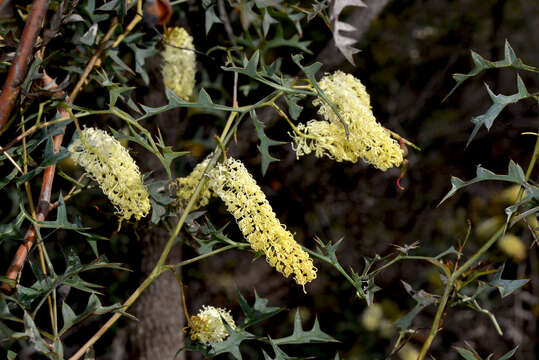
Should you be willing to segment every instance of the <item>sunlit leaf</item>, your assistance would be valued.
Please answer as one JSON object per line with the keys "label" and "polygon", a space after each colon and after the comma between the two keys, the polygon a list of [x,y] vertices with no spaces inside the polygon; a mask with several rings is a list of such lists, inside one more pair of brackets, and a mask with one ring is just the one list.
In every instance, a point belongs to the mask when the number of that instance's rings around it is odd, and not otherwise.
{"label": "sunlit leaf", "polygon": [[438,205],[442,204],[446,200],[454,195],[458,190],[475,183],[483,181],[492,180],[512,182],[517,184],[524,185],[526,182],[525,174],[520,166],[511,160],[508,167],[508,175],[498,175],[478,165],[476,172],[476,177],[468,181],[464,181],[456,177],[451,177],[451,188]]}
{"label": "sunlit leaf", "polygon": [[496,287],[500,293],[501,297],[503,298],[511,294],[515,291],[528,283],[531,279],[506,280],[501,278],[505,265],[504,263],[494,275],[493,280],[489,282],[490,285]]}
{"label": "sunlit leaf", "polygon": [[293,334],[289,336],[273,340],[274,343],[278,345],[289,344],[304,344],[308,343],[329,342],[339,342],[328,334],[322,331],[318,322],[318,319],[316,319],[311,330],[307,331],[303,330],[301,318],[298,310],[295,317]]}
{"label": "sunlit leaf", "polygon": [[466,80],[475,76],[485,70],[493,68],[498,68],[511,67],[516,69],[534,72],[539,72],[539,68],[527,65],[524,64],[521,59],[517,58],[514,51],[506,39],[504,53],[505,56],[503,60],[492,62],[485,59],[475,52],[471,51],[472,60],[474,65],[473,69],[467,74],[453,74],[456,84],[444,99],[444,101]]}
{"label": "sunlit leaf", "polygon": [[488,93],[493,103],[485,113],[472,119],[472,121],[475,125],[469,138],[468,138],[466,146],[468,146],[471,142],[481,127],[483,126],[489,131],[494,121],[501,112],[507,105],[512,104],[532,96],[527,90],[520,76],[517,74],[517,83],[518,93],[511,95],[504,95],[500,94],[496,95],[492,92],[489,86],[485,85]]}

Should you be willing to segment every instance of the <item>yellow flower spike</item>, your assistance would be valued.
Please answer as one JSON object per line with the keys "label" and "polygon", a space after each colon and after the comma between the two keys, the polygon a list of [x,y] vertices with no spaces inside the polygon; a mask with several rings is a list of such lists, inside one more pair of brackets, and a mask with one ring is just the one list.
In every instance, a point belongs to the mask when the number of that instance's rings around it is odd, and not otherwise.
{"label": "yellow flower spike", "polygon": [[229,335],[223,323],[222,318],[224,319],[230,328],[235,329],[236,327],[235,323],[229,311],[222,308],[216,308],[212,306],[208,306],[204,305],[197,315],[191,317],[189,322],[190,328],[190,336],[193,341],[198,341],[205,344],[211,343],[222,342]]}
{"label": "yellow flower spike", "polygon": [[138,167],[125,148],[114,138],[101,129],[87,128],[81,131],[81,138],[77,139],[67,149],[72,153],[71,157],[75,163],[83,167],[86,171],[100,186],[102,190],[116,208],[117,212],[122,218],[127,220],[133,216],[138,220],[147,215],[150,209],[149,193],[143,183]]}
{"label": "yellow flower spike", "polygon": [[316,278],[316,269],[313,264],[312,260],[309,256],[294,239],[292,234],[286,230],[277,218],[263,192],[241,162],[229,157],[225,162],[217,165],[209,174],[209,186],[225,203],[229,212],[233,215],[240,229],[251,246],[255,251],[264,253],[269,264],[274,267],[286,277],[293,274],[296,282],[303,286]]}
{"label": "yellow flower spike", "polygon": [[[175,205],[181,213],[189,201],[197,186],[202,177],[204,171],[210,161],[212,154],[210,154],[205,160],[195,166],[192,172],[186,177],[176,179],[172,182],[171,186],[174,190],[176,194],[176,198]],[[197,199],[191,209],[193,211],[208,204],[210,199],[213,194],[207,183],[206,183],[201,190]]]}
{"label": "yellow flower spike", "polygon": [[344,161],[357,162],[359,158],[384,171],[391,167],[400,165],[403,160],[403,153],[397,141],[391,138],[389,131],[383,127],[376,121],[370,106],[370,97],[362,83],[351,75],[338,71],[333,74],[323,77],[319,85],[329,99],[336,107],[339,113],[348,126],[349,134],[347,135],[344,127],[335,113],[328,104],[318,98],[313,101],[314,106],[319,106],[318,112],[325,120],[311,120],[306,125],[298,124],[298,130],[309,136],[307,137],[295,133],[293,148],[296,152],[297,157],[313,153],[318,157],[326,156],[339,162]]}
{"label": "yellow flower spike", "polygon": [[195,82],[196,64],[196,58],[194,50],[193,39],[183,28],[175,27],[169,30],[165,36],[165,49],[162,54],[164,62],[162,69],[162,73],[164,81],[166,87],[173,91],[178,97],[184,100],[188,100],[192,97]]}

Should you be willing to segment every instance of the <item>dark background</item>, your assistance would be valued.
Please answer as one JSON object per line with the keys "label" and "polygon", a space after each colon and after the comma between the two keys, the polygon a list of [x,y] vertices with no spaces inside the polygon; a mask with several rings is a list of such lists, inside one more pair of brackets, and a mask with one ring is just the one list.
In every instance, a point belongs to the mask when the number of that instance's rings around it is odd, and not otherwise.
{"label": "dark background", "polygon": [[[527,168],[536,138],[521,133],[538,129],[537,103],[531,100],[508,106],[500,115],[488,133],[483,127],[468,148],[464,147],[472,128],[471,118],[485,112],[491,103],[484,85],[488,84],[495,93],[512,94],[516,92],[516,72],[510,69],[490,70],[466,82],[446,101],[441,103],[454,84],[451,73],[471,71],[470,49],[490,60],[502,60],[505,39],[509,41],[516,53],[526,64],[539,66],[539,3],[529,0],[391,1],[360,37],[356,68],[344,61],[335,67],[360,78],[370,93],[374,113],[379,122],[421,147],[421,152],[409,149],[410,168],[402,183],[406,189],[402,192],[396,186],[399,169],[382,172],[364,164],[337,163],[329,159],[306,156],[297,160],[289,144],[272,148],[271,153],[282,161],[271,164],[266,176],[261,175],[256,133],[248,120],[238,129],[238,144],[232,145],[231,154],[244,162],[261,186],[279,219],[294,233],[297,241],[311,248],[315,248],[314,235],[327,242],[345,238],[337,254],[344,267],[361,271],[363,263],[362,257],[389,254],[398,245],[421,242],[417,254],[434,256],[465,238],[468,218],[472,225],[472,235],[464,253],[471,254],[484,241],[473,232],[477,225],[495,215],[503,215],[506,204],[498,198],[505,185],[501,183],[481,183],[468,188],[437,208],[438,203],[449,189],[451,175],[470,180],[478,164],[497,173],[505,173],[510,159]],[[358,299],[353,288],[336,270],[317,262],[318,279],[306,288],[307,294],[290,279],[284,279],[261,258],[254,260],[251,253],[232,251],[187,267],[183,271],[187,304],[193,313],[206,304],[230,308],[237,318],[241,313],[235,297],[238,290],[252,302],[254,289],[272,305],[286,307],[291,310],[264,324],[260,331],[273,337],[285,336],[291,331],[295,309],[300,307],[305,326],[310,327],[317,315],[323,330],[340,340],[339,344],[287,349],[291,355],[311,354],[330,359],[337,350],[344,359],[384,359],[389,353],[397,332],[389,339],[377,331],[368,331],[361,322],[366,304]],[[502,300],[497,293],[491,293],[482,304],[495,314],[504,332],[504,337],[498,335],[487,317],[465,308],[450,308],[431,354],[438,359],[455,359],[459,356],[452,347],[470,344],[484,357],[491,353],[498,357],[519,344],[517,359],[534,359],[538,344],[537,333],[539,270],[536,247],[529,249],[526,258],[519,262],[506,257],[496,246],[489,252],[489,261],[498,266],[506,260],[505,278],[532,278],[527,286]],[[161,115],[146,126],[166,128],[165,140],[180,150],[189,149],[196,155],[183,158],[175,163],[177,175],[184,176],[211,150],[213,135],[223,126],[212,117],[183,110]],[[377,278],[377,283],[383,290],[375,294],[375,302],[382,305],[385,319],[395,321],[412,308],[414,303],[401,284],[402,279],[416,288],[440,295],[440,281],[434,268],[424,263],[409,261],[392,266]],[[122,262],[135,269],[144,261],[129,228],[116,236],[101,249],[111,261]],[[204,52],[224,37],[218,24],[206,39],[203,26],[203,11],[175,15],[171,23],[185,27],[194,35],[196,48]],[[107,288],[103,303],[122,301],[136,286],[140,274],[136,271],[132,274],[112,272],[111,276],[95,275]],[[158,58],[146,62],[154,85],[137,91],[137,100],[147,105],[164,103]],[[313,56],[303,62],[330,60],[320,55],[331,40],[321,20],[316,19],[304,29],[305,37],[313,39]],[[207,208],[209,217],[217,227],[230,222],[227,233],[232,239],[241,239],[241,235],[220,201],[214,199]],[[414,320],[413,327],[419,330],[409,341],[415,348],[420,349],[432,322],[435,308],[430,306]],[[102,233],[110,233],[116,224],[104,221],[87,200],[100,197],[97,192],[74,200],[70,206],[84,213],[84,203]],[[285,123],[272,113],[263,111],[258,114],[265,123],[268,137],[289,142]],[[127,328],[127,320],[97,344],[96,352],[105,358],[113,358],[111,348],[125,346],[113,338]],[[199,57],[199,83],[205,73],[213,82],[220,68],[210,60]],[[72,338],[73,345],[90,336],[104,319],[95,319]],[[539,78],[531,73],[519,72],[531,93],[539,88]],[[17,244],[6,243],[0,258],[4,272]],[[67,233],[57,232],[58,245],[51,245],[61,259],[63,246],[69,242]],[[513,231],[527,246],[531,245],[531,234],[518,225]],[[308,121],[314,113],[309,103],[304,101],[305,110],[299,121]],[[193,249],[185,245],[180,256],[184,259],[197,255]],[[141,166],[144,172],[155,168],[150,159],[145,159]],[[231,77],[225,74],[222,84],[230,89]],[[246,358],[260,358],[246,346]],[[114,120],[93,119],[97,127]],[[289,52],[268,55],[288,57]],[[143,158],[142,150],[135,148],[139,158]],[[189,233],[183,233],[184,239],[189,242]],[[106,201],[102,198],[100,205],[106,208]]]}

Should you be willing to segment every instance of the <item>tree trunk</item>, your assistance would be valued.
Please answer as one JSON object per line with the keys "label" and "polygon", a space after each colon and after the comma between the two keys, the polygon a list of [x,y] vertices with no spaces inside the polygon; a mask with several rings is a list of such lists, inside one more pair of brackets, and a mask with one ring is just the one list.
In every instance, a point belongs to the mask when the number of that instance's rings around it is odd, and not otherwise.
{"label": "tree trunk", "polygon": [[[131,345],[130,359],[151,360],[164,360],[173,359],[178,349],[183,346],[183,337],[184,319],[180,287],[174,275],[170,272],[166,272],[153,282],[134,305],[132,311],[139,321],[132,322],[129,327],[129,341]],[[151,226],[142,238],[140,244],[140,270],[143,277],[149,274],[158,260],[162,250],[168,239],[169,235],[163,228]],[[180,248],[176,246],[168,257],[175,260],[180,258]],[[183,352],[175,359],[180,360],[185,358]]]}

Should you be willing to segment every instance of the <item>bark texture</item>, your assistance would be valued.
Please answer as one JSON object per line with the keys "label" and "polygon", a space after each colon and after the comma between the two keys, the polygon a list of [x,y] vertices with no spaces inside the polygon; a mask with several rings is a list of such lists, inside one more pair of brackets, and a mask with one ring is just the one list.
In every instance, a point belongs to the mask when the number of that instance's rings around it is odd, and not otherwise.
{"label": "bark texture", "polygon": [[[176,279],[172,273],[166,272],[159,277],[143,294],[133,307],[133,314],[140,320],[129,324],[129,339],[132,349],[130,358],[144,360],[167,359],[173,359],[177,350],[183,346],[183,337],[184,319],[180,289]],[[158,227],[150,227],[142,238],[140,244],[140,268],[142,277],[148,275],[157,262],[169,235],[166,231]],[[179,259],[179,248],[174,248],[170,254],[169,259]],[[183,353],[175,359],[184,359]]]}

